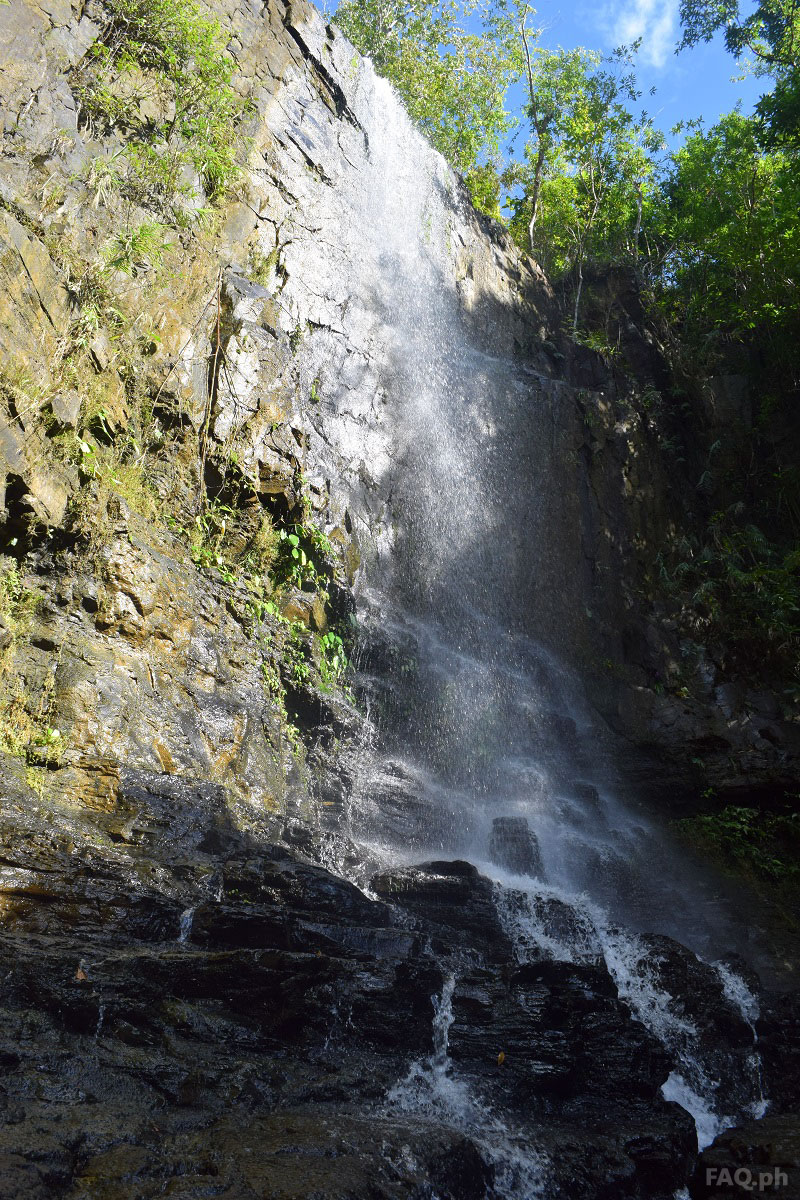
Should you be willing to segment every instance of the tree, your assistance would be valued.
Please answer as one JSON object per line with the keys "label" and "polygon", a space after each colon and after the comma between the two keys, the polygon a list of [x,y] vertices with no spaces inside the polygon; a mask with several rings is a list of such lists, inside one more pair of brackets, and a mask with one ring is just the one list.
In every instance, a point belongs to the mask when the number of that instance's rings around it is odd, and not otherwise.
{"label": "tree", "polygon": [[756,109],[764,124],[768,144],[800,148],[800,3],[796,0],[760,0],[751,12],[743,14],[738,0],[682,0],[680,13],[683,29],[681,48],[709,41],[718,31],[723,30],[727,49],[738,59],[748,58],[756,74],[772,78],[773,90],[761,97]]}
{"label": "tree", "polygon": [[[494,216],[499,216],[501,147],[514,122],[504,106],[507,89],[519,76],[520,66],[513,25],[503,0],[473,0],[464,7],[451,0],[344,0],[335,13],[334,21],[360,51],[370,57],[377,71],[395,85],[415,123],[466,181],[477,208]],[[468,32],[464,25],[468,18],[480,25],[479,33]]]}
{"label": "tree", "polygon": [[514,212],[511,225],[519,239],[524,221],[531,244],[535,228],[543,266],[555,274],[573,271],[576,281],[572,328],[577,329],[586,259],[608,262],[637,256],[643,197],[654,174],[654,155],[661,143],[646,115],[634,117],[625,104],[639,100],[628,51],[621,49],[609,60],[584,49],[551,52],[538,49],[526,55],[531,133],[525,152],[525,163],[517,168],[514,181],[523,188],[523,198],[510,202]]}
{"label": "tree", "polygon": [[531,50],[531,39],[523,16],[519,28],[525,63],[525,74],[528,90],[527,116],[530,122],[531,135],[525,147],[525,164],[505,176],[508,184],[521,183],[525,190],[525,202],[529,215],[528,224],[529,246],[531,253],[536,253],[535,230],[543,182],[548,168],[556,157],[564,131],[563,116],[576,89],[576,74],[581,74],[584,64],[584,52],[580,50],[550,52],[537,47]]}
{"label": "tree", "polygon": [[681,328],[684,340],[696,347],[722,335],[740,342],[756,341],[762,358],[768,357],[784,376],[797,379],[800,299],[800,181],[791,156],[781,149],[766,150],[760,145],[758,119],[731,112],[708,131],[698,125],[675,154],[664,183],[660,222],[664,253],[660,273],[660,295],[672,320]]}

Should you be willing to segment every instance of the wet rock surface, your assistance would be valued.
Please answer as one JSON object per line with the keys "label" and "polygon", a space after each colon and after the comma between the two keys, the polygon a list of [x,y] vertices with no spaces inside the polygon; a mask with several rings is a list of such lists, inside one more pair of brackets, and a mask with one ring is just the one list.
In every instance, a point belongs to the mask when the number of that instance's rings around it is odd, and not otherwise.
{"label": "wet rock surface", "polygon": [[[21,780],[9,793],[0,833],[3,988],[0,1195],[74,1198],[182,1196],[425,1197],[431,1192],[456,1200],[526,1192],[495,1190],[511,1150],[537,1156],[549,1197],[667,1196],[687,1178],[697,1148],[693,1122],[684,1110],[664,1100],[659,1091],[673,1064],[662,1046],[631,1016],[604,964],[519,960],[498,916],[494,886],[469,863],[441,860],[376,876],[372,899],[331,872],[238,827],[219,788],[131,770],[123,773],[121,791],[131,809],[125,839],[108,841],[109,814],[75,811],[71,820],[40,803]],[[446,1072],[480,1112],[493,1113],[499,1127],[483,1131],[435,1092],[433,1060],[436,1005],[449,977],[454,979]],[[415,1113],[395,1097],[414,1068],[432,1087],[433,1103]],[[659,944],[654,960],[703,980],[709,970],[681,948]],[[692,977],[687,1002],[698,1022],[721,1004],[718,990],[705,993]]]}
{"label": "wet rock surface", "polygon": [[[359,266],[364,238],[357,207],[358,180],[368,162],[368,91],[360,58],[309,4],[275,1],[259,8],[214,0],[237,70],[236,85],[253,104],[245,187],[220,213],[219,232],[209,246],[182,245],[174,263],[183,285],[158,284],[145,301],[136,280],[116,280],[114,302],[150,314],[157,335],[136,367],[166,421],[207,429],[213,448],[225,447],[262,501],[279,506],[296,503],[301,473],[313,508],[341,547],[351,579],[361,563],[385,554],[393,538],[391,513],[400,463],[392,445],[385,373],[374,351],[386,341],[386,315]],[[625,380],[599,357],[562,338],[556,297],[536,264],[517,253],[505,233],[473,212],[461,181],[448,174],[448,286],[458,298],[460,321],[477,351],[519,360],[526,384],[516,413],[521,442],[553,447],[537,466],[537,521],[550,535],[537,557],[540,585],[536,604],[524,607],[529,633],[574,654],[594,701],[627,750],[620,763],[634,788],[669,803],[697,784],[696,761],[703,760],[704,786],[728,796],[757,785],[783,791],[796,783],[800,741],[779,697],[726,676],[707,654],[692,669],[691,688],[677,686],[690,648],[655,612],[638,617],[630,599],[664,547],[668,530],[680,517],[674,461],[663,457],[652,421]],[[31,513],[48,529],[61,526],[80,487],[79,469],[54,452],[53,433],[82,425],[87,399],[57,377],[60,349],[74,324],[69,255],[86,259],[111,242],[126,218],[121,199],[94,188],[97,162],[114,162],[125,141],[84,124],[72,81],[107,18],[101,4],[40,7],[22,0],[0,11],[0,33],[7,63],[1,84],[4,150],[0,172],[0,350],[13,367],[11,385],[35,377],[47,399],[0,412],[0,504],[15,535]],[[99,330],[89,340],[103,410],[124,430],[130,403],[108,331]],[[226,367],[208,407],[208,364],[214,352],[217,306]],[[662,388],[656,352],[639,337],[641,387]],[[505,445],[505,469],[510,477],[530,478],[529,458]],[[324,623],[312,604],[295,595],[298,616],[313,627]],[[535,524],[525,506],[507,516],[511,527]],[[136,622],[123,601],[114,619]]]}
{"label": "wet rock surface", "polygon": [[493,820],[491,837],[489,843],[489,857],[496,864],[518,874],[541,878],[542,870],[541,855],[536,837],[530,829],[526,818],[498,817]]}
{"label": "wet rock surface", "polygon": [[[548,962],[520,967],[497,924],[489,883],[469,864],[442,861],[375,879],[376,901],[327,871],[237,829],[212,789],[185,786],[165,797],[163,779],[130,773],[125,792],[149,817],[151,840],[114,843],[114,854],[98,850],[99,825],[81,816],[58,825],[27,796],[25,810],[6,812],[0,832],[3,988],[0,1059],[3,1063],[0,1195],[76,1198],[181,1196],[406,1197],[440,1196],[460,1200],[491,1195],[498,1160],[445,1109],[417,1118],[392,1101],[391,1092],[416,1061],[424,1073],[433,1049],[434,1004],[449,974],[456,974],[448,1069],[485,1105],[522,1130],[529,1147],[549,1157],[552,1196],[594,1195],[664,1195],[663,1171],[677,1187],[694,1152],[694,1131],[688,1115],[658,1095],[669,1068],[662,1049],[628,1015],[605,968]],[[175,820],[164,819],[165,798],[175,806]]]}
{"label": "wet rock surface", "polygon": [[748,1193],[778,1196],[793,1200],[800,1196],[800,1124],[796,1113],[771,1116],[724,1132],[700,1157],[688,1189],[693,1200],[730,1200]]}

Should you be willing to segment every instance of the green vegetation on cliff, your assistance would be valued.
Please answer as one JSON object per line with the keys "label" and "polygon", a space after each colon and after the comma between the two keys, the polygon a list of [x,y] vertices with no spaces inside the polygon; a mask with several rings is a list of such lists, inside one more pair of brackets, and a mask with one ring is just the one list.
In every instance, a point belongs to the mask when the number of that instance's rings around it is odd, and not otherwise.
{"label": "green vegetation on cliff", "polygon": [[112,182],[135,202],[165,213],[173,220],[187,220],[199,198],[192,178],[195,174],[208,198],[215,199],[228,192],[238,175],[236,127],[246,106],[232,85],[235,64],[226,51],[219,25],[189,0],[108,0],[106,26],[76,75],[76,92],[85,120],[106,129],[119,128],[125,135],[125,152],[109,170],[114,176]]}
{"label": "green vegetation on cliff", "polygon": [[[55,608],[46,586],[55,561],[79,562],[91,578],[81,617],[105,632],[120,629],[120,581],[114,556],[133,534],[157,545],[168,570],[189,570],[191,587],[216,595],[259,663],[258,674],[286,739],[302,760],[297,710],[319,708],[323,693],[345,697],[350,632],[342,548],[318,530],[295,439],[289,436],[279,480],[265,493],[259,489],[258,468],[242,469],[235,444],[236,430],[217,436],[215,411],[233,376],[234,322],[222,268],[224,223],[246,195],[249,103],[235,87],[236,64],[219,21],[192,0],[108,0],[93,11],[95,39],[63,73],[64,89],[77,101],[77,130],[54,139],[45,168],[34,161],[20,203],[0,200],[0,212],[37,251],[38,285],[53,336],[41,336],[31,360],[6,358],[0,370],[0,446],[6,456],[20,438],[36,457],[25,476],[5,473],[5,507],[0,537],[0,750],[22,760],[39,792],[66,755],[68,770],[81,759],[87,731],[71,742],[76,716],[57,717],[59,665],[45,649],[33,675],[34,640],[48,646]],[[26,490],[33,471],[56,514]],[[277,253],[253,243],[250,258],[263,257],[270,277]],[[286,421],[287,407],[271,417],[273,431]]]}
{"label": "green vegetation on cliff", "polygon": [[744,878],[757,897],[768,904],[780,924],[796,929],[800,920],[800,814],[797,795],[790,797],[780,811],[768,811],[756,806],[728,805],[718,812],[685,818],[673,824],[680,840],[702,854],[724,873],[738,879]]}

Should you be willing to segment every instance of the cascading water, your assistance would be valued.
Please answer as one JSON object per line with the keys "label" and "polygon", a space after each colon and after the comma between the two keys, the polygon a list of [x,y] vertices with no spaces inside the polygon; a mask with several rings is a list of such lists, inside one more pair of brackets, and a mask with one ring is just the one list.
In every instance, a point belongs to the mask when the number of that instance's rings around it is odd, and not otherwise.
{"label": "cascading water", "polygon": [[[364,67],[360,79],[370,164],[350,198],[353,229],[344,232],[339,254],[358,262],[358,287],[348,302],[355,327],[366,329],[362,358],[376,374],[376,402],[390,431],[388,453],[376,453],[372,470],[388,500],[387,533],[360,589],[358,618],[365,636],[360,685],[378,732],[358,765],[357,785],[349,807],[349,837],[363,848],[364,863],[350,872],[364,885],[375,867],[417,862],[427,857],[467,858],[496,881],[497,906],[521,964],[537,957],[565,962],[603,961],[633,1016],[658,1038],[676,1065],[663,1091],[693,1114],[702,1145],[742,1114],[763,1109],[754,1044],[736,1053],[697,1027],[669,986],[669,952],[651,935],[668,934],[711,960],[729,948],[732,933],[699,884],[671,853],[662,833],[618,801],[603,730],[584,699],[580,682],[562,667],[556,653],[559,603],[568,604],[575,586],[559,544],[559,464],[565,448],[547,431],[566,386],[518,360],[494,333],[492,311],[502,298],[471,294],[468,314],[452,273],[454,176],[410,124],[390,87]],[[437,1114],[485,1143],[500,1137],[507,1151],[515,1135],[479,1105],[446,1057],[455,983],[451,978],[434,1004],[434,1054],[416,1065],[389,1097],[389,1108]],[[539,1195],[544,1160],[528,1149],[525,1167],[514,1154],[516,1181],[497,1185],[497,1195]],[[752,1025],[741,981],[730,967],[722,967],[727,998]],[[506,853],[501,845],[516,838],[525,844]]]}
{"label": "cascading water", "polygon": [[508,1125],[479,1102],[465,1081],[459,1078],[448,1059],[448,1033],[453,1020],[452,1002],[456,980],[449,975],[439,996],[433,996],[433,1052],[425,1063],[413,1063],[407,1077],[393,1088],[387,1097],[386,1108],[388,1113],[396,1112],[447,1121],[454,1128],[468,1134],[494,1168],[493,1193],[500,1200],[512,1200],[524,1196],[526,1200],[534,1200],[545,1195],[547,1168],[545,1156],[532,1154],[523,1136],[510,1129]]}

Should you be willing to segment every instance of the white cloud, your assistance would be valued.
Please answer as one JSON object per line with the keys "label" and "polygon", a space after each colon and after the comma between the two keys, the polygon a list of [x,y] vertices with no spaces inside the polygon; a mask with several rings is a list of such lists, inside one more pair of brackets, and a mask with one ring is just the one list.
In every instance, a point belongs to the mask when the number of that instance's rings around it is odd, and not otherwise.
{"label": "white cloud", "polygon": [[643,61],[650,66],[662,68],[673,50],[677,34],[677,18],[678,0],[631,0],[619,11],[615,11],[610,23],[615,43],[629,45],[638,38],[642,39],[641,56]]}

